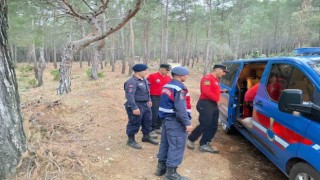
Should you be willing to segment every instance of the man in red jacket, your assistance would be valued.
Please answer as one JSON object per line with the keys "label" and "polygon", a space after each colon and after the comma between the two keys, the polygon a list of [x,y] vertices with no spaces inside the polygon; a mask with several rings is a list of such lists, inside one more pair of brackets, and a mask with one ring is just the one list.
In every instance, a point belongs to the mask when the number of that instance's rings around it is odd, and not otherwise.
{"label": "man in red jacket", "polygon": [[194,149],[194,143],[202,134],[202,137],[200,141],[200,145],[199,150],[205,152],[215,153],[219,153],[218,149],[211,146],[211,142],[216,132],[218,127],[219,111],[217,104],[220,99],[220,92],[226,92],[226,90],[220,90],[219,78],[223,76],[228,72],[226,66],[222,65],[214,65],[213,70],[208,74],[202,77],[200,84],[200,97],[197,103],[196,108],[199,113],[199,121],[200,123],[188,137],[187,144],[188,149]]}
{"label": "man in red jacket", "polygon": [[159,68],[158,72],[153,73],[148,76],[147,79],[149,81],[150,85],[150,92],[152,104],[151,111],[152,109],[152,130],[151,134],[153,137],[157,134],[154,133],[161,134],[161,127],[162,123],[158,116],[160,98],[162,90],[162,87],[166,84],[171,81],[171,77],[167,74],[169,73],[171,69],[171,65],[167,64],[161,64]]}

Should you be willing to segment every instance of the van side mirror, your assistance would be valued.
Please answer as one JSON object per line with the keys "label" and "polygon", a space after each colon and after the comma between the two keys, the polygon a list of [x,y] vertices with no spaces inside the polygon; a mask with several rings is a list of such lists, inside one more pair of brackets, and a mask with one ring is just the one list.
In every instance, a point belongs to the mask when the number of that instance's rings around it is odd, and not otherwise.
{"label": "van side mirror", "polygon": [[279,110],[283,112],[292,114],[294,110],[293,110],[291,105],[294,104],[299,105],[297,104],[302,104],[303,100],[303,98],[302,91],[298,89],[284,89],[281,94],[278,102],[278,106]]}
{"label": "van side mirror", "polygon": [[311,102],[303,102],[303,93],[301,90],[297,89],[285,89],[281,94],[278,103],[278,107],[281,112],[292,114],[294,110],[301,113],[305,116],[311,119],[319,122],[320,120],[320,107],[315,104]]}

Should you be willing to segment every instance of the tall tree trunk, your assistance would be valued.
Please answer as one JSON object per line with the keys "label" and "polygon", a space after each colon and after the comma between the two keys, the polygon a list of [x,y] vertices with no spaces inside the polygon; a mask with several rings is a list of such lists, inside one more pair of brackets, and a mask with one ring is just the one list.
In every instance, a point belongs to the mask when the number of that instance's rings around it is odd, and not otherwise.
{"label": "tall tree trunk", "polygon": [[169,7],[169,0],[165,0],[165,13],[164,20],[161,22],[164,24],[162,30],[162,46],[161,57],[161,61],[159,62],[163,63],[167,63],[168,55],[168,25],[169,19],[168,21]]}
{"label": "tall tree trunk", "polygon": [[[51,35],[53,43],[53,61],[54,69],[57,69],[57,57],[56,42],[54,38],[53,39],[54,35],[53,32]],[[54,22],[53,22],[55,26],[56,22],[56,9],[54,9],[53,12]]]}
{"label": "tall tree trunk", "polygon": [[91,79],[96,80],[98,79],[98,70],[99,62],[101,58],[101,49],[100,51],[97,47],[95,48],[94,49],[94,55],[92,63],[91,74]]}
{"label": "tall tree trunk", "polygon": [[53,42],[54,40],[53,45],[53,64],[55,69],[57,69],[57,58],[56,43],[54,39]]}
{"label": "tall tree trunk", "polygon": [[[210,42],[212,41],[211,36],[211,24],[212,22],[211,17],[210,15],[208,24],[207,28],[206,41],[205,56],[204,63],[204,68],[203,75],[207,74],[209,71],[209,59],[211,46],[210,48]],[[207,3],[209,7],[209,12],[213,11],[212,10],[212,4],[211,0],[207,1]]]}
{"label": "tall tree trunk", "polygon": [[110,64],[112,68],[112,72],[116,71],[115,70],[115,50],[116,52],[115,45],[115,36],[113,33],[111,36],[111,41],[110,54],[111,58],[110,56]]}
{"label": "tall tree trunk", "polygon": [[130,36],[129,51],[130,55],[129,53],[129,64],[128,62],[129,68],[129,75],[133,74],[132,73],[132,67],[134,64],[134,60],[135,56],[134,51],[134,32],[132,20],[129,21],[130,29]]}
{"label": "tall tree trunk", "polygon": [[12,175],[16,172],[16,167],[20,160],[21,154],[26,151],[26,139],[23,127],[22,121],[23,121],[20,109],[20,99],[18,91],[18,88],[15,71],[13,67],[13,63],[8,51],[9,49],[8,42],[7,38],[8,38],[7,32],[8,28],[7,7],[7,0],[0,0],[0,58],[0,126],[0,179],[5,179]]}
{"label": "tall tree trunk", "polygon": [[[79,61],[80,65],[80,68],[82,68],[83,64],[83,55],[84,53],[82,49],[80,52],[79,59],[80,63]],[[86,34],[84,24],[81,24],[81,30],[82,36],[84,39],[85,36],[85,32]],[[89,67],[89,64],[88,65]]]}
{"label": "tall tree trunk", "polygon": [[241,32],[243,20],[244,5],[242,1],[238,1],[240,2],[240,7],[238,8],[240,8],[237,22],[236,27],[236,39],[235,48],[234,59],[238,59],[239,57],[240,52],[240,48]]}
{"label": "tall tree trunk", "polygon": [[80,48],[76,46],[72,43],[70,43],[64,48],[63,52],[61,60],[62,58],[62,60],[60,64],[59,72],[60,72],[59,86],[57,90],[57,94],[62,95],[60,94],[72,92],[71,91],[71,73],[72,63],[74,56],[74,55]]}
{"label": "tall tree trunk", "polygon": [[143,44],[144,50],[144,61],[143,61],[146,65],[149,61],[149,57],[150,59],[149,54],[149,32],[150,20],[148,19],[147,18],[144,22],[144,40]]}
{"label": "tall tree trunk", "polygon": [[299,13],[298,27],[298,33],[296,41],[295,45],[296,44],[295,48],[303,47],[304,44],[306,44],[306,32],[308,32],[308,26],[306,26],[304,22],[309,13],[310,9],[310,4],[312,0],[302,0],[301,7],[301,9]]}
{"label": "tall tree trunk", "polygon": [[40,48],[39,51],[40,56],[39,57],[39,62],[35,61],[37,60],[35,58],[34,65],[35,76],[38,82],[38,87],[39,87],[43,85],[43,73],[46,66],[45,55],[44,57],[44,52],[43,48]]}
{"label": "tall tree trunk", "polygon": [[[91,77],[93,80],[97,80],[98,78],[98,67],[100,63],[102,68],[103,67],[102,60],[102,50],[105,46],[106,42],[105,43],[105,39],[101,39],[103,40],[98,41],[95,43],[94,56],[92,66]],[[93,34],[103,34],[106,30],[106,20],[104,14],[102,14],[97,17],[97,21],[96,24],[93,24],[97,27],[95,29],[93,26],[94,30]],[[98,27],[100,28],[97,28]]]}
{"label": "tall tree trunk", "polygon": [[36,57],[35,48],[34,42],[32,45],[28,47],[27,57],[27,61],[30,65],[31,62],[36,62],[37,61]]}
{"label": "tall tree trunk", "polygon": [[125,50],[126,52],[125,46],[124,33],[124,29],[121,29],[121,45],[122,49],[121,51],[122,55],[121,53],[122,59],[122,65],[121,74],[125,74],[126,66],[126,59],[125,54],[126,54]]}
{"label": "tall tree trunk", "polygon": [[176,63],[179,61],[179,36],[176,28],[175,27],[174,34],[174,49],[173,47],[174,51],[174,57],[173,62]]}

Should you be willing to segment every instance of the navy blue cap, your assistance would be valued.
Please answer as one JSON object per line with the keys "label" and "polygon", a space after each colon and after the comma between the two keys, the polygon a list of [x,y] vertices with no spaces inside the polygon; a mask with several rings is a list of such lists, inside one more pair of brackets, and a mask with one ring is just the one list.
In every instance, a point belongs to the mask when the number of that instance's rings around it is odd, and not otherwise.
{"label": "navy blue cap", "polygon": [[172,70],[171,69],[171,65],[169,64],[160,64],[160,68],[164,68],[168,71]]}
{"label": "navy blue cap", "polygon": [[189,70],[187,68],[180,66],[176,66],[178,67],[174,67],[171,71],[171,73],[178,75],[184,76],[185,75],[189,75]]}
{"label": "navy blue cap", "polygon": [[148,67],[146,64],[135,64],[132,68],[132,70],[135,72],[139,72],[144,71],[149,68]]}
{"label": "navy blue cap", "polygon": [[218,65],[214,65],[213,68],[214,69],[219,68],[223,70],[223,71],[227,73],[228,72],[229,72],[227,69],[227,67],[223,65],[217,64]]}

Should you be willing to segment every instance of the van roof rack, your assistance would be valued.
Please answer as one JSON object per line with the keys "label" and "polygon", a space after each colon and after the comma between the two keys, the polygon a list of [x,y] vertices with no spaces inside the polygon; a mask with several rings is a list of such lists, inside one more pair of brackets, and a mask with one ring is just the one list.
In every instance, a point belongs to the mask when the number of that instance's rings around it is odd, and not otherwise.
{"label": "van roof rack", "polygon": [[305,56],[320,55],[320,47],[306,47],[302,48],[297,48],[293,50],[294,57],[295,56]]}

